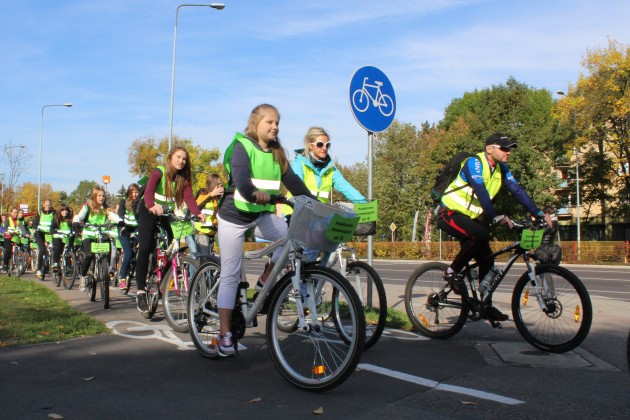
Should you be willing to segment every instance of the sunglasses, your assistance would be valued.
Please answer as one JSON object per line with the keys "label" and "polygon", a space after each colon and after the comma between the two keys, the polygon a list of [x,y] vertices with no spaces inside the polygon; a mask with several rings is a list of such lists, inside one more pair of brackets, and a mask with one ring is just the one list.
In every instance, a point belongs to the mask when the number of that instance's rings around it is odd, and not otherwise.
{"label": "sunglasses", "polygon": [[311,143],[309,144],[314,145],[318,148],[324,148],[328,150],[331,146],[331,142],[330,141],[326,143],[325,143],[321,141],[317,141],[319,142]]}
{"label": "sunglasses", "polygon": [[511,151],[511,147],[495,145],[491,145],[491,147],[500,149],[503,152],[509,152]]}

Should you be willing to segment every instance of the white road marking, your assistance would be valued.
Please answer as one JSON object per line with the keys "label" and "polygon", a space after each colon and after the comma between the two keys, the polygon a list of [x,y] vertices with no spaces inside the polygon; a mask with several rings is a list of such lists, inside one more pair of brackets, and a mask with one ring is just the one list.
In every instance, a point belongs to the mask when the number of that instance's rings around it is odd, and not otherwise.
{"label": "white road marking", "polygon": [[360,363],[358,367],[365,370],[420,385],[438,390],[447,391],[470,396],[481,399],[493,401],[509,405],[516,405],[526,403],[523,401],[483,391],[457,386],[440,383],[436,381],[396,371],[365,363]]}

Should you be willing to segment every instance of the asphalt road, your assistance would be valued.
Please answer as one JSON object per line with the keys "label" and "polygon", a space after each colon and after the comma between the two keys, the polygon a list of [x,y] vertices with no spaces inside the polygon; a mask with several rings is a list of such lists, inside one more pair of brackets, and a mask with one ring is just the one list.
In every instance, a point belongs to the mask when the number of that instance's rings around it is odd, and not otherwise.
{"label": "asphalt road", "polygon": [[[375,347],[364,353],[359,368],[348,381],[330,392],[317,394],[301,391],[288,384],[275,369],[268,354],[264,332],[264,316],[259,318],[259,327],[247,331],[243,343],[249,348],[234,359],[215,361],[202,358],[194,349],[187,335],[172,332],[162,318],[161,307],[153,321],[145,320],[135,308],[133,298],[113,291],[112,309],[103,310],[99,302],[91,303],[76,289],[68,291],[44,282],[77,309],[84,311],[110,326],[112,333],[55,343],[0,349],[0,419],[40,419],[55,415],[70,418],[108,419],[159,416],[166,419],[227,417],[246,418],[292,418],[309,415],[320,409],[328,418],[523,418],[628,418],[630,414],[630,383],[626,355],[626,342],[630,325],[630,270],[626,267],[571,267],[585,282],[591,293],[595,316],[590,334],[580,348],[562,355],[539,352],[522,340],[511,320],[500,331],[483,322],[468,323],[460,333],[448,340],[429,340],[412,333],[389,330]],[[405,280],[418,263],[374,261],[386,284],[390,306],[400,306]],[[500,308],[507,310],[510,296],[507,277],[505,289],[499,289],[494,301]],[[253,279],[258,267],[251,266]],[[32,274],[24,280],[37,281]]]}

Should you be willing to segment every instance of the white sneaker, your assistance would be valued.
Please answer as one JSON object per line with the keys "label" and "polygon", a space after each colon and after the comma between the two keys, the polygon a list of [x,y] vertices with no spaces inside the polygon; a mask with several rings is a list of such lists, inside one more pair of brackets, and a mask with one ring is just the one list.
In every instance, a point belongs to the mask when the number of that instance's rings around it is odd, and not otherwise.
{"label": "white sneaker", "polygon": [[230,356],[235,354],[235,348],[234,344],[232,340],[232,333],[228,332],[225,336],[221,335],[219,336],[218,351],[219,355],[226,357],[226,356]]}
{"label": "white sneaker", "polygon": [[41,270],[37,270],[36,274],[38,278],[42,278],[43,276],[42,272]]}
{"label": "white sneaker", "polygon": [[84,276],[80,276],[80,280],[79,289],[81,292],[86,292],[87,290],[86,281],[86,277]]}

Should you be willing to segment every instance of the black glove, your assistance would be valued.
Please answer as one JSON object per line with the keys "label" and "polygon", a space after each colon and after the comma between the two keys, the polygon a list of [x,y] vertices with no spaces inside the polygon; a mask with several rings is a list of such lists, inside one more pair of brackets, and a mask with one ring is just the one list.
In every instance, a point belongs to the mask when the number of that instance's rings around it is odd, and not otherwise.
{"label": "black glove", "polygon": [[73,222],[72,224],[72,228],[75,232],[76,231],[80,230],[81,226],[81,224],[77,222]]}
{"label": "black glove", "polygon": [[125,222],[121,220],[121,222],[120,220],[117,224],[118,227],[123,228],[125,227]]}

